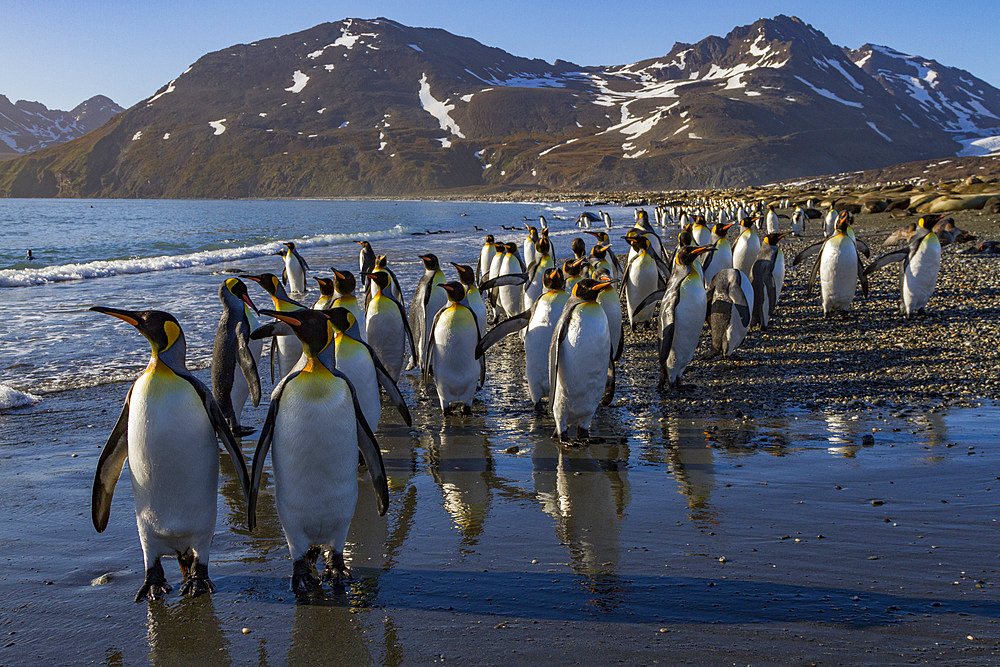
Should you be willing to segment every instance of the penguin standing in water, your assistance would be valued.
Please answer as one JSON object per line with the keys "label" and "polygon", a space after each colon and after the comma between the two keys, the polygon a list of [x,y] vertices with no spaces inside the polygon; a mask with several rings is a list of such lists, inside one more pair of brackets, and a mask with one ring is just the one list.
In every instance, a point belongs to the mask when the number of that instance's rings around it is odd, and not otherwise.
{"label": "penguin standing in water", "polygon": [[760,240],[756,232],[753,228],[754,217],[745,217],[740,220],[740,234],[733,246],[733,268],[738,269],[749,276],[761,246]]}
{"label": "penguin standing in water", "polygon": [[926,306],[935,287],[940,267],[942,253],[940,240],[933,230],[935,223],[946,216],[923,216],[918,220],[917,229],[906,248],[885,254],[873,261],[865,270],[865,275],[869,275],[873,272],[891,263],[901,261],[901,297],[900,312],[905,318],[917,314],[924,314]]}
{"label": "penguin standing in water", "polygon": [[334,276],[334,288],[339,295],[331,304],[331,308],[342,307],[350,311],[354,317],[354,323],[349,334],[362,342],[367,342],[365,318],[365,313],[354,294],[357,284],[355,276],[350,271],[340,271],[331,266]]}
{"label": "penguin standing in water", "polygon": [[407,339],[412,357],[417,358],[413,335],[402,303],[389,293],[390,279],[388,273],[370,273],[371,284],[377,289],[369,301],[366,313],[366,333],[368,342],[383,362],[391,378],[396,382],[400,377],[407,348]]}
{"label": "penguin standing in water", "polygon": [[287,247],[274,254],[282,256],[285,266],[282,275],[282,283],[290,288],[292,293],[301,294],[305,293],[307,289],[306,282],[306,272],[309,268],[308,265],[298,252],[293,242],[285,242],[283,245]]}
{"label": "penguin standing in water", "polygon": [[717,272],[707,287],[706,294],[708,306],[708,320],[711,331],[713,356],[731,357],[744,340],[750,324],[754,300],[753,288],[748,277],[737,269],[729,268]]}
{"label": "penguin standing in water", "polygon": [[253,460],[249,512],[253,521],[267,452],[273,448],[272,457],[275,503],[293,562],[292,591],[300,596],[317,591],[321,580],[315,568],[315,561],[322,551],[326,565],[322,581],[332,580],[335,590],[343,590],[342,578],[351,576],[342,556],[358,495],[358,454],[360,450],[375,490],[379,516],[386,513],[389,497],[386,473],[379,448],[350,381],[344,374],[324,362],[321,356],[334,342],[335,328],[326,311],[303,310],[295,312],[260,311],[290,326],[303,347],[303,358],[274,390]]}
{"label": "penguin standing in water", "polygon": [[365,240],[355,240],[355,242],[361,246],[359,253],[359,273],[362,277],[362,283],[363,291],[367,292],[369,283],[367,278],[364,278],[364,274],[371,273],[375,266],[376,260],[376,255],[370,243]]}
{"label": "penguin standing in water", "polygon": [[320,296],[313,306],[313,310],[328,310],[332,308],[334,300],[338,297],[333,279],[313,277],[317,283],[320,291]]}
{"label": "penguin standing in water", "polygon": [[[249,339],[250,335],[258,326],[256,315],[257,309],[250,298],[244,283],[237,278],[229,278],[220,286],[219,297],[224,306],[215,337],[211,369],[211,379],[212,393],[234,435],[240,437],[253,433],[255,429],[241,426],[239,420],[248,395],[255,407],[259,404],[261,391],[257,366],[263,346],[263,341]],[[237,365],[241,372],[236,373]]]}
{"label": "penguin standing in water", "polygon": [[[160,562],[163,556],[176,556],[184,579],[180,593],[195,596],[215,589],[208,575],[209,556],[216,525],[219,461],[216,435],[229,454],[245,494],[250,495],[245,461],[220,409],[208,390],[186,369],[186,347],[184,335],[175,317],[163,311],[132,311],[94,306],[91,310],[116,317],[134,326],[152,344],[150,363],[128,392],[122,412],[99,458],[92,494],[92,519],[97,532],[103,532],[107,526],[114,489],[128,457],[136,514],[136,519],[145,565],[145,579],[134,600],[155,599],[171,591]],[[249,528],[253,529],[253,517],[249,516]]]}
{"label": "penguin standing in water", "polygon": [[578,439],[588,439],[591,421],[606,390],[609,368],[613,357],[607,317],[603,309],[597,302],[598,294],[611,285],[611,281],[598,281],[587,278],[577,283],[553,331],[548,357],[550,389],[549,402],[556,424],[554,437],[563,440],[568,439],[570,430],[576,426]]}
{"label": "penguin standing in water", "polygon": [[612,220],[610,214],[604,211],[599,212],[599,213],[606,228],[608,229],[612,228]]}
{"label": "penguin standing in water", "polygon": [[427,338],[429,334],[428,328],[438,310],[447,304],[447,293],[438,287],[447,281],[440,267],[439,261],[436,255],[429,253],[420,257],[425,269],[424,273],[419,280],[410,303],[408,314],[410,328],[415,338],[417,357],[411,360],[412,367],[422,363]]}
{"label": "penguin standing in water", "polygon": [[[297,337],[288,335],[273,336],[270,354],[270,363],[271,381],[275,382],[275,365],[278,369],[278,380],[288,374],[301,356],[302,352],[301,345]],[[243,278],[256,282],[271,296],[275,309],[281,312],[291,312],[306,308],[304,305],[292,300],[284,289],[275,275],[268,273],[257,275],[244,275]]]}
{"label": "penguin standing in water", "polygon": [[[864,268],[856,242],[850,235],[850,216],[846,211],[841,213],[838,219],[836,233],[826,238],[822,242],[808,282],[806,296],[811,296],[815,283],[819,279],[824,316],[829,317],[837,313],[848,314],[857,291],[857,282],[861,282],[863,294],[867,298],[868,290],[868,281],[864,273]],[[812,254],[813,245],[800,252],[793,260],[793,266],[799,264],[805,256]]]}
{"label": "penguin standing in water", "polygon": [[751,270],[750,278],[754,293],[754,306],[751,319],[751,325],[758,325],[762,330],[766,330],[769,325],[771,319],[782,289],[785,270],[784,253],[778,246],[779,241],[791,232],[768,234],[764,237],[764,242]]}
{"label": "penguin standing in water", "polygon": [[477,282],[481,284],[484,281],[489,279],[489,273],[491,262],[497,253],[497,249],[494,236],[488,235],[480,252],[480,257],[477,266]]}
{"label": "penguin standing in water", "polygon": [[455,403],[460,403],[464,414],[470,414],[476,386],[483,381],[482,372],[484,366],[476,361],[476,349],[480,340],[478,323],[472,310],[461,303],[465,298],[465,291],[460,282],[442,283],[441,288],[446,292],[449,303],[436,314],[429,330],[429,336],[421,365],[426,383],[432,370],[441,408],[446,415]]}

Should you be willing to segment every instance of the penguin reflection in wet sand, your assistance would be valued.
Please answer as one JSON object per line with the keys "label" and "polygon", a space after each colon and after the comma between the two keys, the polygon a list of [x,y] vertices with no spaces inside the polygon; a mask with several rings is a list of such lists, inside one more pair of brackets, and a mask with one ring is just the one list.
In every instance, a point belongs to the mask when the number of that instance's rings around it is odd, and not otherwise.
{"label": "penguin reflection in wet sand", "polygon": [[219,297],[224,307],[217,329],[213,350],[211,369],[212,393],[233,433],[238,437],[251,434],[256,429],[240,426],[239,419],[248,395],[255,407],[259,404],[261,391],[257,365],[264,342],[250,339],[250,333],[258,327],[256,315],[257,309],[250,298],[244,283],[237,278],[229,278],[220,286]]}
{"label": "penguin reflection in wet sand", "polygon": [[274,254],[282,256],[284,260],[285,266],[282,275],[282,283],[288,287],[292,293],[305,293],[307,289],[306,282],[306,272],[309,268],[307,263],[301,256],[296,249],[295,243],[291,242],[284,242],[285,248]]}
{"label": "penguin reflection in wet sand", "polygon": [[935,287],[940,268],[942,252],[939,238],[933,230],[935,223],[946,216],[924,216],[919,219],[916,230],[909,242],[908,247],[885,254],[873,261],[864,272],[866,276],[877,270],[894,262],[901,261],[901,292],[900,313],[905,317],[925,313],[925,308]]}
{"label": "penguin reflection in wet sand", "polygon": [[587,439],[592,418],[606,389],[609,370],[613,355],[607,317],[604,310],[597,301],[599,293],[613,284],[609,281],[598,281],[588,278],[579,281],[573,288],[572,297],[567,302],[553,332],[548,355],[550,387],[549,402],[556,424],[554,438],[568,440],[570,429],[576,426],[578,439]]}
{"label": "penguin reflection in wet sand", "polygon": [[480,340],[477,318],[473,311],[462,303],[465,298],[465,291],[460,282],[442,283],[441,288],[446,292],[449,302],[446,306],[439,310],[429,328],[429,338],[424,351],[421,365],[426,383],[432,370],[441,408],[447,414],[455,403],[461,403],[463,414],[470,414],[477,383],[482,382],[482,365],[476,361],[476,350]]}
{"label": "penguin reflection in wet sand", "polygon": [[133,311],[93,306],[93,311],[110,315],[133,325],[152,344],[150,363],[128,392],[122,412],[101,454],[94,481],[92,497],[92,520],[99,533],[107,527],[114,488],[128,457],[139,534],[145,565],[145,580],[135,597],[137,603],[144,597],[153,600],[171,591],[160,562],[163,556],[176,556],[184,579],[180,593],[193,596],[215,590],[208,576],[208,565],[216,522],[219,462],[217,435],[230,456],[245,495],[250,493],[245,461],[217,403],[203,384],[186,370],[186,341],[176,318],[163,311]]}
{"label": "penguin reflection in wet sand", "polygon": [[347,535],[357,500],[358,451],[360,450],[375,490],[379,515],[384,515],[388,505],[387,477],[379,448],[358,400],[355,389],[345,375],[334,368],[329,353],[336,331],[325,311],[304,310],[290,313],[260,311],[290,326],[303,345],[303,357],[290,374],[275,388],[253,460],[249,512],[253,521],[266,455],[271,448],[276,507],[293,562],[292,592],[302,595],[317,591],[321,582],[314,563],[320,554],[324,555],[325,565],[322,581],[333,581],[335,590],[343,590],[342,578],[351,576],[343,557]]}

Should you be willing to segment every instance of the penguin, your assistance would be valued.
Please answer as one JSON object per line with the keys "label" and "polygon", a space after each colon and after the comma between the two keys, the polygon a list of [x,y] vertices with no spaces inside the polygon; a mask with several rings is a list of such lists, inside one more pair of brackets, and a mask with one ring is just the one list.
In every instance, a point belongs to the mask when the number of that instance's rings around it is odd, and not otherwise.
{"label": "penguin", "polygon": [[782,289],[785,269],[784,262],[784,253],[777,243],[790,232],[785,233],[767,234],[764,238],[764,242],[751,270],[750,277],[754,293],[754,308],[752,312],[751,325],[758,325],[763,330],[767,330]]}
{"label": "penguin", "polygon": [[307,291],[306,280],[306,272],[309,268],[307,263],[301,256],[296,249],[295,243],[291,242],[284,242],[285,248],[274,254],[282,256],[284,261],[285,267],[282,273],[282,284],[287,286],[292,293],[303,294]]}
{"label": "penguin", "polygon": [[[354,242],[360,245],[359,258],[359,275],[363,276],[367,273],[371,273],[375,266],[376,258],[375,253],[370,243],[365,240],[355,240]],[[367,294],[368,286],[368,279],[363,277],[362,282],[363,293]]]}
{"label": "penguin", "polygon": [[600,273],[604,272],[616,283],[614,264],[609,260],[609,256],[611,247],[610,243],[606,244],[600,243],[592,247],[591,252],[587,259],[589,266],[589,277],[597,278]]}
{"label": "penguin", "polygon": [[589,228],[592,223],[596,222],[601,218],[588,211],[584,211],[576,218],[576,223],[579,228]]}
{"label": "penguin", "polygon": [[940,267],[942,253],[940,240],[933,230],[935,223],[946,216],[924,215],[918,221],[916,231],[905,248],[887,253],[873,261],[864,271],[866,276],[891,263],[901,261],[901,293],[900,314],[907,318],[917,314],[924,314],[929,299],[935,287]]}
{"label": "penguin", "polygon": [[331,302],[331,307],[343,307],[350,311],[356,320],[351,328],[350,335],[363,342],[367,342],[367,337],[365,319],[365,313],[354,294],[357,284],[355,276],[350,271],[339,271],[334,267],[330,267],[334,274],[334,287],[339,296]]}
{"label": "penguin", "polygon": [[430,253],[419,256],[425,267],[424,273],[419,280],[410,303],[408,315],[411,330],[415,338],[417,357],[411,360],[412,367],[422,363],[427,338],[430,334],[428,325],[433,319],[439,309],[447,304],[447,293],[437,288],[447,280],[440,267],[439,261],[436,255]]}
{"label": "penguin", "polygon": [[566,290],[571,293],[574,285],[581,279],[588,277],[585,272],[585,268],[589,268],[589,264],[584,256],[574,260],[567,260],[563,262],[561,269],[566,281]]}
{"label": "penguin", "polygon": [[465,296],[465,290],[459,281],[441,284],[448,297],[448,304],[436,314],[429,329],[430,333],[423,355],[422,364],[424,382],[428,381],[432,367],[440,405],[446,415],[455,403],[461,403],[463,414],[471,414],[471,408],[476,387],[483,382],[482,371],[483,365],[476,362],[476,349],[480,341],[479,329],[474,312],[462,303]]}
{"label": "penguin", "polygon": [[554,267],[555,263],[551,251],[551,244],[547,238],[541,237],[536,244],[536,260],[528,268],[526,272],[526,280],[522,298],[523,310],[531,310],[534,302],[542,293],[544,288],[543,277],[548,270]]}
{"label": "penguin", "polygon": [[525,225],[528,233],[523,242],[523,259],[526,266],[530,266],[535,260],[535,245],[539,238],[538,231],[534,226]]}
{"label": "penguin", "polygon": [[[271,382],[275,382],[275,366],[277,366],[279,379],[287,375],[300,358],[302,353],[301,345],[294,335],[273,336],[270,354],[270,360]],[[302,304],[291,299],[275,275],[268,273],[257,275],[242,275],[243,278],[256,282],[271,296],[275,309],[282,312],[289,312],[306,308]]]}
{"label": "penguin", "polygon": [[481,358],[490,347],[503,338],[524,328],[525,372],[529,390],[529,396],[536,412],[541,413],[543,409],[542,399],[548,396],[550,388],[548,356],[553,330],[562,313],[564,307],[570,296],[564,289],[565,281],[562,272],[557,267],[546,270],[542,278],[545,291],[534,301],[530,310],[518,314],[494,326],[481,340],[476,350],[477,358]]}
{"label": "penguin", "polygon": [[742,343],[750,326],[754,296],[751,282],[747,276],[736,268],[726,268],[717,272],[706,289],[708,309],[707,317],[711,332],[712,346],[712,357],[721,356],[728,359]]}
{"label": "penguin", "polygon": [[833,208],[831,207],[827,212],[824,218],[824,236],[828,237],[833,235],[836,231],[836,222],[839,216],[838,212]]}
{"label": "penguin", "polygon": [[[176,556],[184,579],[180,593],[193,596],[215,590],[207,572],[216,524],[219,462],[217,436],[230,456],[241,485],[249,502],[249,480],[244,458],[220,408],[204,385],[186,370],[186,339],[175,316],[159,310],[135,311],[96,306],[89,310],[116,317],[134,326],[152,344],[149,364],[130,389],[121,412],[99,458],[92,491],[92,520],[97,533],[106,530],[114,489],[128,457],[140,541],[144,557],[145,579],[134,598],[154,600],[171,591],[160,562],[163,556]],[[254,529],[253,517],[248,515],[249,529]]]}
{"label": "penguin", "polygon": [[646,308],[637,310],[636,306],[660,287],[662,270],[660,258],[650,249],[650,240],[645,236],[640,234],[632,236],[626,235],[626,238],[636,253],[625,267],[620,288],[620,295],[624,294],[629,313],[630,327],[634,330],[636,324],[648,322],[652,319],[653,307],[652,303]]}
{"label": "penguin", "polygon": [[[509,315],[519,312],[521,308],[521,290],[519,284],[502,284],[497,289],[497,302],[505,314]],[[525,267],[518,254],[516,243],[506,243],[497,277],[521,274],[525,274]]]}
{"label": "penguin", "polygon": [[704,259],[703,264],[704,278],[707,286],[719,271],[729,268],[733,268],[733,256],[732,247],[727,238],[728,231],[735,223],[716,223],[713,227],[709,243],[715,247],[714,252],[700,256]]}
{"label": "penguin", "polygon": [[615,364],[621,357],[624,345],[624,321],[619,294],[613,286],[614,281],[606,268],[602,268],[594,272],[592,278],[601,282],[610,282],[612,286],[600,290],[597,301],[604,311],[607,318],[611,340],[612,355],[606,391],[601,401],[601,405],[609,405],[613,399],[615,388]]}
{"label": "penguin", "polygon": [[608,246],[608,250],[607,255],[613,267],[612,276],[616,282],[622,279],[623,273],[623,268],[618,258],[611,249],[611,239],[607,232],[601,231],[595,232],[588,231],[585,232],[595,237],[600,244]]}
{"label": "penguin", "polygon": [[584,239],[577,237],[572,240],[571,245],[571,250],[574,256],[574,259],[578,259],[582,258],[586,256],[586,249]]}
{"label": "penguin", "polygon": [[[822,242],[807,285],[806,296],[811,296],[815,283],[819,279],[824,317],[830,317],[837,313],[847,314],[855,297],[858,282],[861,282],[863,295],[867,297],[869,287],[863,264],[855,241],[850,234],[850,216],[846,211],[839,214],[836,233],[825,238]],[[811,253],[812,245],[798,254],[793,260],[793,267],[801,262],[802,258]]]}
{"label": "penguin", "polygon": [[741,232],[736,242],[733,246],[733,268],[738,269],[749,276],[752,268],[760,249],[760,240],[756,232],[753,228],[753,223],[758,217],[745,217],[740,219]]}
{"label": "penguin", "polygon": [[766,219],[766,228],[767,234],[774,234],[780,232],[780,220],[772,205],[769,204],[767,208]]}
{"label": "penguin", "polygon": [[459,279],[465,291],[465,299],[463,304],[470,308],[476,316],[480,337],[486,334],[486,306],[481,294],[477,286],[475,273],[471,267],[467,265],[461,265],[454,262],[450,262],[455,269]]}
{"label": "penguin", "polygon": [[804,233],[806,220],[807,216],[800,206],[796,205],[793,213],[791,225],[791,230],[794,236],[799,237]]}
{"label": "penguin", "polygon": [[612,285],[610,281],[597,281],[587,278],[576,284],[553,331],[548,356],[550,388],[549,405],[556,423],[554,437],[560,440],[568,440],[570,429],[576,426],[577,438],[583,440],[589,438],[590,423],[606,390],[611,360],[613,355],[607,317],[603,309],[597,302],[599,293]]}
{"label": "penguin", "polygon": [[490,265],[497,252],[494,235],[488,235],[480,252],[480,257],[477,266],[477,283],[481,284],[485,280],[489,279],[489,271]]}
{"label": "penguin", "polygon": [[604,211],[600,211],[599,213],[604,224],[607,229],[612,228],[612,220],[610,214]]}
{"label": "penguin", "polygon": [[315,569],[315,561],[322,551],[326,565],[321,579],[332,580],[335,590],[343,590],[342,578],[351,575],[342,557],[358,494],[358,450],[365,463],[376,495],[378,515],[385,515],[389,499],[387,478],[380,450],[350,381],[342,372],[324,362],[321,356],[334,342],[335,328],[326,311],[305,310],[293,312],[262,311],[291,327],[303,348],[303,358],[272,392],[271,401],[253,459],[249,511],[254,518],[266,456],[273,447],[272,461],[275,503],[293,562],[291,589],[296,595],[307,595],[319,589],[320,579]]}
{"label": "penguin", "polygon": [[[393,270],[388,267],[388,260],[386,255],[382,254],[375,258],[374,266],[371,270],[372,273],[386,272],[390,278],[389,284],[387,289],[390,294],[399,301],[403,302],[402,291],[398,279]],[[367,289],[364,293],[364,298],[363,309],[367,310],[367,306],[369,301],[375,293],[375,288],[370,279],[367,279]]]}
{"label": "penguin", "polygon": [[695,216],[691,231],[695,246],[710,245],[713,241],[711,229],[707,225],[705,219],[701,216]]}
{"label": "penguin", "polygon": [[334,281],[328,278],[323,278],[313,277],[317,283],[320,291],[320,296],[313,306],[313,310],[327,310],[333,307],[333,303],[339,294],[336,291]]}
{"label": "penguin", "polygon": [[[250,333],[258,327],[256,315],[257,309],[248,294],[245,283],[232,276],[222,283],[219,290],[219,297],[223,304],[223,311],[218,325],[214,343],[211,367],[211,383],[212,393],[234,435],[240,437],[253,433],[256,429],[240,426],[239,419],[248,395],[255,407],[259,405],[261,390],[257,365],[264,342],[250,339]],[[236,373],[237,365],[241,372]]]}
{"label": "penguin", "polygon": [[412,358],[417,358],[413,335],[402,303],[389,292],[390,278],[387,273],[379,272],[368,276],[376,290],[368,304],[366,312],[366,334],[367,340],[385,366],[389,375],[394,381],[398,381],[401,374],[406,353],[408,340]]}

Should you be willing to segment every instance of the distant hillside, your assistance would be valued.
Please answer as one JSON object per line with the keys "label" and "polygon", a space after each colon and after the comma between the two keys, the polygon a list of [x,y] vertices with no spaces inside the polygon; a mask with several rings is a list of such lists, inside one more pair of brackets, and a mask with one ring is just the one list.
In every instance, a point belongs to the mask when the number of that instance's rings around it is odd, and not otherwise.
{"label": "distant hillside", "polygon": [[869,44],[854,52],[832,44],[822,33],[794,17],[777,16],[693,44],[677,44],[665,56],[627,65],[594,67],[521,58],[438,29],[408,27],[387,19],[349,19],[208,54],[151,96],[84,137],[0,165],[0,196],[138,197],[391,196],[445,192],[484,193],[524,189],[588,190],[694,188],[750,185],[797,177],[883,167],[909,161],[988,152],[1000,130],[1000,92],[967,72]]}
{"label": "distant hillside", "polygon": [[71,140],[101,126],[124,109],[107,97],[99,95],[86,100],[70,111],[51,110],[41,103],[22,100],[13,103],[6,97],[0,94],[0,159],[7,159]]}

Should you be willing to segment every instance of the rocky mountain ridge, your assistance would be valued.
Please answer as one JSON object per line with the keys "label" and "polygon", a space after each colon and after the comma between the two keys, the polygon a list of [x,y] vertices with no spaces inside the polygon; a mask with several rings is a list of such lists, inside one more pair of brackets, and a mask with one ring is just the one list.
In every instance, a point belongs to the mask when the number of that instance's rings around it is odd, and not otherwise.
{"label": "rocky mountain ridge", "polygon": [[0,95],[0,159],[28,153],[77,138],[101,126],[124,109],[108,97],[97,95],[81,103],[69,111],[49,109],[41,103],[22,100],[12,103],[5,95]]}

